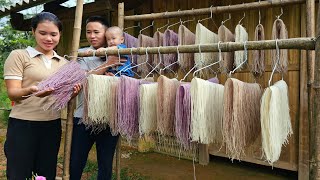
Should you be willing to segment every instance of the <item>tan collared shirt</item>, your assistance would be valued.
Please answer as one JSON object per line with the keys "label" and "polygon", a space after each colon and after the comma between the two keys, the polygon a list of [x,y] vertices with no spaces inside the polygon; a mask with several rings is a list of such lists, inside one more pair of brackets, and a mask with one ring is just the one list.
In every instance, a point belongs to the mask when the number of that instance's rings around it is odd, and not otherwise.
{"label": "tan collared shirt", "polygon": [[[12,51],[6,60],[4,66],[4,79],[14,79],[22,81],[22,88],[29,87],[37,84],[54,73],[63,65],[67,63],[65,59],[61,57],[54,52],[52,59],[47,59],[44,54],[31,47],[29,47],[25,49],[16,50]],[[33,96],[28,98],[20,101],[16,101],[9,116],[11,117],[24,120],[39,121],[48,121],[60,118],[60,111],[51,110],[51,109],[44,111],[43,107],[51,101],[50,96],[41,98]]]}

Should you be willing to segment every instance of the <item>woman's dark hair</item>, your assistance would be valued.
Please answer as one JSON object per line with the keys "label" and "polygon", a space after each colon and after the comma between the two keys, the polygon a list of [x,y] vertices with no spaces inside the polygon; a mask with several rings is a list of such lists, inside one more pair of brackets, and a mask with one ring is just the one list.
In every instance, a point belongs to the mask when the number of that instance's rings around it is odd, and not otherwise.
{"label": "woman's dark hair", "polygon": [[109,24],[106,19],[100,16],[93,16],[89,17],[86,21],[86,25],[91,22],[98,22],[105,26],[107,29],[109,26]]}
{"label": "woman's dark hair", "polygon": [[45,21],[49,21],[54,23],[58,28],[60,32],[61,32],[63,28],[62,29],[62,24],[58,17],[55,15],[49,12],[42,12],[38,14],[33,17],[31,21],[31,25],[32,29],[36,30],[35,29],[37,28],[38,24]]}

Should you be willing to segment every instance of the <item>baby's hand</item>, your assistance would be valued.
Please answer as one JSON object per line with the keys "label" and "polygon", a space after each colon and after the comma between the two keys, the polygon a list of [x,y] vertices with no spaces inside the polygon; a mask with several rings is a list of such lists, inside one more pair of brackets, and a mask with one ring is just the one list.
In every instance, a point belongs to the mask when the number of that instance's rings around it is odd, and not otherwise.
{"label": "baby's hand", "polygon": [[114,74],[110,72],[105,72],[105,75],[110,76],[114,76]]}

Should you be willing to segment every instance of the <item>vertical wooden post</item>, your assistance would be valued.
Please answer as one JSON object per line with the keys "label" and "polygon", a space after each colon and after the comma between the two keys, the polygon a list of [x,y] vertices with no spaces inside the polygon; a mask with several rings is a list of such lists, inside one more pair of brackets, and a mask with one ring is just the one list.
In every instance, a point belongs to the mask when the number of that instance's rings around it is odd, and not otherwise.
{"label": "vertical wooden post", "polygon": [[118,28],[119,26],[122,30],[124,27],[124,3],[119,3],[118,6]]}
{"label": "vertical wooden post", "polygon": [[[314,141],[310,142],[311,149],[310,170],[310,180],[313,180],[320,179],[320,38],[317,38],[316,41],[315,51],[316,55],[315,62],[314,81],[313,88],[315,93],[314,97],[314,101],[313,118],[314,118],[312,126],[314,126],[314,130],[311,135],[314,136]],[[320,33],[320,11],[318,11],[317,22],[316,36],[319,37]],[[320,7],[320,2],[319,5]]]}
{"label": "vertical wooden post", "polygon": [[[301,60],[300,65],[300,106],[299,129],[299,154],[298,175],[298,179],[308,180],[310,172],[310,163],[309,159],[311,158],[312,151],[310,143],[314,141],[314,135],[313,131],[314,131],[312,124],[312,108],[313,110],[312,99],[313,93],[312,86],[313,82],[314,56],[314,51],[307,51],[306,62]],[[306,0],[306,10],[304,11],[306,14],[306,20],[304,25],[306,25],[306,37],[314,37],[315,33],[314,31],[315,27],[315,21],[314,23],[315,13],[315,0]]]}
{"label": "vertical wooden post", "polygon": [[[73,118],[75,103],[75,99],[72,99],[68,104],[67,118],[66,127],[65,141],[64,150],[64,160],[63,171],[63,175],[62,179],[65,180],[69,180],[70,178],[70,172],[69,174],[70,166],[70,162],[71,144],[72,140],[73,124]],[[83,0],[77,0],[75,15],[74,27],[73,36],[72,42],[71,53],[72,60],[76,60],[78,52],[80,39],[83,10]]]}
{"label": "vertical wooden post", "polygon": [[205,144],[199,144],[199,164],[204,165],[208,165],[209,163],[209,145]]}
{"label": "vertical wooden post", "polygon": [[[116,174],[117,180],[120,180],[121,167],[120,163],[121,155],[120,156],[121,150],[121,135],[119,135],[119,138],[116,149]],[[123,2],[118,4],[118,27],[121,27],[119,28],[124,29],[124,4]]]}

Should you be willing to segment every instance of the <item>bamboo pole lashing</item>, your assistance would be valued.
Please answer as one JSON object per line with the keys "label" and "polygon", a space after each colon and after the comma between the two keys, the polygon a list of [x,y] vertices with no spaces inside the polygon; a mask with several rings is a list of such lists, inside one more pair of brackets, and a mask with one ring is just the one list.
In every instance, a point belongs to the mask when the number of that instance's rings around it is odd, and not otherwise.
{"label": "bamboo pole lashing", "polygon": [[[118,53],[122,55],[139,54],[146,54],[146,50],[148,54],[157,54],[160,50],[160,54],[173,53],[177,52],[177,48],[179,48],[179,53],[195,53],[199,52],[199,45],[202,52],[219,52],[218,43],[214,43],[212,44],[190,45],[180,45],[179,47],[175,46],[157,47],[152,47],[126,48],[117,50],[109,49],[100,50],[95,52],[94,51],[90,52],[79,52],[78,55],[79,57],[94,56],[92,55],[99,56],[114,55],[118,55]],[[294,49],[315,50],[315,38],[292,38],[290,39],[284,39],[278,40],[278,44],[280,49]],[[247,50],[275,49],[275,40],[267,40],[263,41],[246,41],[247,46]],[[243,50],[243,42],[225,42],[220,44],[220,48],[222,52],[228,52],[232,51]]]}
{"label": "bamboo pole lashing", "polygon": [[142,20],[159,19],[170,18],[181,17],[190,16],[201,15],[210,14],[212,9],[213,14],[229,13],[248,10],[255,10],[258,8],[262,9],[264,8],[268,8],[275,7],[292,5],[297,4],[301,4],[306,2],[306,0],[281,0],[283,1],[277,0],[279,1],[271,0],[273,1],[267,0],[269,1],[265,1],[246,3],[227,6],[220,6],[209,8],[205,8],[189,10],[185,10],[169,12],[164,12],[147,14],[124,16],[124,20],[127,21],[138,21]]}
{"label": "bamboo pole lashing", "polygon": [[[75,104],[75,100],[74,98],[68,103],[67,112],[66,130],[65,137],[64,154],[63,171],[63,175],[62,179],[64,180],[68,180],[70,179],[70,175],[69,171],[70,167],[70,162],[71,144],[72,140],[73,124],[73,119]],[[78,54],[77,52],[79,48],[80,37],[81,33],[81,29],[83,10],[83,0],[77,0],[75,15],[74,27],[71,51],[71,55],[72,59],[70,60],[77,60],[77,56]]]}

